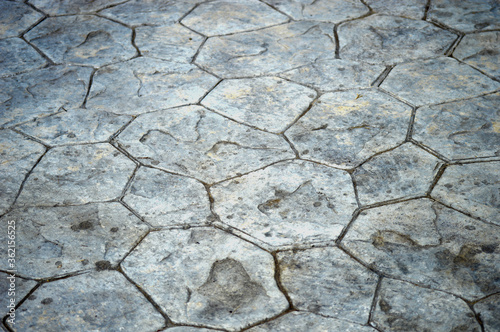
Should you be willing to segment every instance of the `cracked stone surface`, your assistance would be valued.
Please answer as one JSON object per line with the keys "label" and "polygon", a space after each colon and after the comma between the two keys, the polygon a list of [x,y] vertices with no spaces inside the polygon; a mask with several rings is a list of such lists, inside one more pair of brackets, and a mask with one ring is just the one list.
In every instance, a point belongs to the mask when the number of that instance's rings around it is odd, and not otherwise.
{"label": "cracked stone surface", "polygon": [[373,11],[377,13],[386,14],[397,16],[401,16],[414,19],[421,19],[424,15],[425,10],[428,0],[365,0],[365,3],[372,8]]}
{"label": "cracked stone surface", "polygon": [[497,79],[500,79],[500,64],[498,63],[498,59],[500,52],[500,32],[496,31],[497,32],[487,32],[475,34],[471,34],[464,36],[460,43],[453,53],[453,56],[491,75]]}
{"label": "cracked stone surface", "polygon": [[[233,331],[267,318],[277,315],[288,307],[288,303],[276,284],[274,277],[274,261],[271,255],[255,246],[223,231],[210,228],[193,228],[189,230],[171,230],[152,233],[127,257],[122,266],[126,274],[140,285],[164,309],[171,320],[176,323],[199,324],[214,328],[223,328]],[[177,269],[182,265],[184,269]]]}
{"label": "cracked stone surface", "polygon": [[[16,293],[16,299],[22,300],[37,284],[37,282],[33,280],[29,280],[20,278],[15,278],[15,287],[11,287],[13,279],[6,279],[12,277],[12,273],[6,273],[0,272],[0,292],[5,295],[0,298],[0,303],[2,310],[1,314],[4,318],[9,312],[9,308],[10,300],[8,296],[9,290],[10,289],[11,293],[15,288],[14,292]],[[0,331],[4,331],[2,328]]]}
{"label": "cracked stone surface", "polygon": [[28,2],[43,12],[52,16],[74,14],[83,14],[92,13],[111,5],[115,5],[126,1],[124,0],[94,0],[90,1],[84,0],[29,0]]}
{"label": "cracked stone surface", "polygon": [[40,68],[46,65],[46,60],[32,47],[23,40],[16,38],[0,39],[0,53],[3,55],[0,58],[0,77],[9,76],[35,69]]}
{"label": "cracked stone surface", "polygon": [[285,130],[287,126],[300,116],[308,107],[316,95],[315,91],[306,87],[277,78],[271,77],[262,77],[262,78],[227,80],[223,81],[202,100],[202,104],[211,109],[236,121],[268,131],[279,133]]}
{"label": "cracked stone surface", "polygon": [[485,332],[492,332],[496,331],[500,329],[500,294],[498,294],[487,298],[474,305],[475,311],[480,315],[483,322],[485,328]]}
{"label": "cracked stone surface", "polygon": [[16,37],[23,33],[26,30],[39,21],[43,16],[42,14],[36,11],[29,6],[20,2],[2,1],[0,4],[0,38]]}
{"label": "cracked stone surface", "polygon": [[355,167],[368,158],[376,153],[384,151],[404,141],[411,113],[411,108],[387,95],[374,90],[349,90],[351,91],[329,93],[322,95],[312,109],[289,129],[285,133],[303,158],[345,168]]}

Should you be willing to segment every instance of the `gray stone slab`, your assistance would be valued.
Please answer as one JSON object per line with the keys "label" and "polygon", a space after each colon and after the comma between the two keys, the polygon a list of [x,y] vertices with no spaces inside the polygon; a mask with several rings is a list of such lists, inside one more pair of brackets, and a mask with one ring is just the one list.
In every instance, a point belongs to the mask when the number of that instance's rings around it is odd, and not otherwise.
{"label": "gray stone slab", "polygon": [[362,205],[367,205],[395,199],[421,196],[425,194],[429,188],[437,172],[440,165],[439,160],[435,157],[412,144],[407,143],[395,149],[376,156],[371,159],[357,168],[353,174],[356,183],[360,201]]}
{"label": "gray stone slab", "polygon": [[136,51],[131,42],[132,30],[119,24],[100,17],[85,15],[79,15],[75,16],[50,17],[25,34],[25,38],[37,47],[56,63],[87,65],[97,67],[114,62],[123,61],[131,58],[136,55]]}
{"label": "gray stone slab", "polygon": [[127,191],[123,200],[128,205],[144,217],[146,221],[156,227],[178,225],[201,225],[206,224],[210,221],[211,215],[209,197],[203,184],[193,179],[166,173],[162,171],[144,167],[142,167],[136,174],[130,187]]}
{"label": "gray stone slab", "polygon": [[33,5],[38,9],[49,15],[54,16],[59,15],[78,14],[82,14],[93,13],[106,7],[112,5],[118,4],[127,0],[90,0],[92,1],[84,0],[29,0],[27,2]]}
{"label": "gray stone slab", "polygon": [[[44,279],[89,269],[102,269],[107,266],[116,266],[147,232],[148,228],[144,223],[119,203],[101,203],[77,206],[57,207],[34,207],[14,210],[5,215],[1,220],[5,223],[9,220],[16,220],[16,267],[19,274],[31,278]],[[7,251],[0,253],[2,270],[7,270]],[[0,237],[7,244],[7,232]]]}
{"label": "gray stone slab", "polygon": [[500,330],[500,293],[487,298],[475,304],[474,307],[475,311],[479,314],[484,325],[485,332],[494,332]]}
{"label": "gray stone slab", "polygon": [[211,188],[211,193],[214,200],[214,209],[222,221],[272,246],[279,246],[299,244],[308,244],[321,241],[334,241],[350,220],[353,212],[357,207],[352,181],[348,173],[309,162],[299,161],[290,161],[276,164],[259,171],[217,185]]}
{"label": "gray stone slab", "polygon": [[179,108],[145,114],[139,117],[118,136],[118,143],[142,163],[173,172],[194,177],[210,183],[219,181],[266,166],[277,161],[295,157],[289,146],[280,136],[259,131],[227,119],[198,106],[188,106]]}
{"label": "gray stone slab", "polygon": [[46,149],[40,144],[25,138],[21,135],[9,130],[0,130],[0,155],[1,159],[0,166],[0,215],[4,214],[14,201],[20,189],[22,183],[25,177],[35,164],[39,157],[41,157]]}
{"label": "gray stone slab", "polygon": [[88,107],[110,111],[114,113],[135,115],[198,102],[219,80],[193,65],[177,63],[141,57],[130,61],[106,67],[98,70],[95,75],[87,103]]}
{"label": "gray stone slab", "polygon": [[424,15],[426,7],[428,0],[366,0],[365,3],[372,8],[373,12],[379,13],[405,17],[415,19],[421,19]]}
{"label": "gray stone slab", "polygon": [[316,92],[309,88],[274,77],[263,77],[261,78],[226,80],[223,81],[202,100],[202,105],[207,107],[232,119],[258,128],[264,130],[279,133],[283,131],[307,109],[311,102],[316,96]]}
{"label": "gray stone slab", "polygon": [[242,33],[226,36],[209,38],[202,48],[195,62],[220,76],[227,78],[242,77],[251,77],[281,72],[312,63],[318,59],[331,58],[335,51],[335,43],[333,35],[333,24],[313,22],[294,22],[251,32]]}
{"label": "gray stone slab", "polygon": [[11,126],[28,121],[40,116],[44,116],[58,112],[61,107],[65,107],[66,109],[78,107],[83,103],[87,90],[92,69],[72,66],[52,66],[47,68],[37,70],[13,77],[0,79],[0,112],[2,115],[0,119],[0,127]]}
{"label": "gray stone slab", "polygon": [[481,331],[481,327],[476,320],[474,314],[469,308],[465,302],[458,298],[445,293],[418,287],[410,284],[395,280],[388,279],[384,279],[380,290],[372,319],[375,326],[386,331],[464,331],[477,332]]}
{"label": "gray stone slab", "polygon": [[72,144],[93,143],[104,142],[109,140],[111,136],[117,132],[132,119],[130,116],[113,114],[109,112],[77,108],[79,109],[73,109],[32,121],[16,127],[17,130],[36,138],[48,145],[53,146]]}
{"label": "gray stone slab", "polygon": [[463,32],[468,32],[480,30],[498,29],[500,26],[499,15],[500,17],[500,4],[495,0],[472,0],[466,1],[444,0],[434,0],[431,4],[428,14],[428,19],[440,22],[448,26]]}
{"label": "gray stone slab", "polygon": [[135,167],[134,163],[109,144],[99,143],[101,144],[57,147],[48,151],[27,180],[17,202],[17,206],[45,206],[73,204],[84,204],[90,202],[105,201],[115,199],[119,197]]}
{"label": "gray stone slab", "polygon": [[23,40],[16,38],[9,38],[7,39],[0,40],[0,53],[2,56],[0,59],[0,77],[9,76],[43,67],[46,63],[45,59],[32,47]]}
{"label": "gray stone slab", "polygon": [[288,307],[288,303],[276,284],[274,277],[274,260],[270,254],[249,243],[222,231],[210,228],[194,228],[187,230],[177,229],[152,233],[122,262],[122,267],[126,274],[140,285],[165,311],[171,320],[176,323],[201,325],[214,328],[221,328],[233,331],[277,315]]}
{"label": "gray stone slab", "polygon": [[412,137],[416,140],[433,149],[450,159],[461,159],[500,156],[500,124],[497,109],[500,104],[500,92],[482,97],[421,108],[417,110],[414,124]]}
{"label": "gray stone slab", "polygon": [[10,327],[22,331],[38,331],[42,332],[65,331],[85,332],[92,331],[156,331],[162,328],[166,322],[160,313],[156,311],[152,304],[146,300],[139,290],[127,281],[123,275],[115,271],[102,271],[94,273],[80,275],[43,284],[16,312],[16,325]]}
{"label": "gray stone slab", "polygon": [[357,88],[368,88],[375,79],[384,71],[385,67],[381,65],[376,65],[347,60],[335,59],[328,59],[314,62],[313,64],[304,66],[279,74],[280,77],[283,77],[299,83],[307,85],[323,91],[327,91]]}
{"label": "gray stone slab", "polygon": [[351,90],[347,91],[323,94],[315,105],[289,129],[284,133],[294,145],[302,158],[316,161],[344,168],[351,168],[358,165],[376,153],[384,151],[404,141],[411,116],[411,108],[389,96],[374,90]]}
{"label": "gray stone slab", "polygon": [[278,260],[281,271],[280,275],[282,284],[288,293],[295,307],[300,310],[305,310],[325,316],[343,319],[361,324],[365,324],[368,320],[369,313],[378,278],[376,274],[368,270],[337,248],[316,248],[297,252],[290,251],[278,253]]}
{"label": "gray stone slab", "polygon": [[338,29],[338,34],[341,58],[364,61],[370,63],[377,63],[389,65],[411,60],[427,58],[443,55],[452,44],[458,36],[448,31],[439,28],[428,22],[394,16],[382,15],[373,15],[363,19],[351,21],[341,24]]}
{"label": "gray stone slab", "polygon": [[494,31],[492,32],[487,32],[475,34],[471,34],[464,36],[464,37],[453,53],[454,57],[459,59],[487,73],[500,80],[500,65],[499,61],[500,47],[500,31]]}
{"label": "gray stone slab", "polygon": [[500,225],[500,193],[498,189],[500,185],[500,161],[494,162],[449,166],[445,171],[432,192],[432,196],[446,204],[487,221]]}
{"label": "gray stone slab", "polygon": [[[10,300],[13,299],[16,306],[19,302],[37,285],[37,282],[33,280],[29,280],[18,277],[14,279],[6,279],[12,277],[12,274],[0,272],[0,294],[2,294],[0,297],[1,317],[5,317],[9,312],[10,309],[9,306],[11,304]],[[0,331],[5,331],[1,328],[0,326]],[[14,316],[12,316],[12,318],[17,318]],[[18,314],[14,312],[14,315]]]}
{"label": "gray stone slab", "polygon": [[22,34],[26,30],[39,21],[43,16],[42,14],[36,11],[29,6],[20,2],[2,1],[0,4],[0,38],[16,37]]}
{"label": "gray stone slab", "polygon": [[420,199],[375,208],[362,212],[350,227],[342,243],[354,256],[382,272],[410,282],[421,284],[435,289],[447,291],[470,300],[477,299],[499,291],[500,281],[497,277],[500,272],[500,251],[498,226],[481,222],[428,199]]}
{"label": "gray stone slab", "polygon": [[402,64],[395,67],[381,85],[383,89],[395,94],[413,104],[417,106],[429,104],[434,104],[481,95],[488,92],[492,92],[500,88],[500,83],[496,82],[465,64],[460,63],[451,58],[441,57],[441,58]]}

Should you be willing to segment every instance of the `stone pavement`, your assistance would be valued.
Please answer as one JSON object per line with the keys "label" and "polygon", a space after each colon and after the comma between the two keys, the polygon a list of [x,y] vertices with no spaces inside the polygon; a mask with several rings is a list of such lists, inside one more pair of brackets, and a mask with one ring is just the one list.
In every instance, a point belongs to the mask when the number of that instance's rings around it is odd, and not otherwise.
{"label": "stone pavement", "polygon": [[500,6],[499,0],[47,0],[1,1],[0,6],[0,231],[0,303],[5,331],[161,331],[176,332],[231,331],[412,331],[500,331]]}

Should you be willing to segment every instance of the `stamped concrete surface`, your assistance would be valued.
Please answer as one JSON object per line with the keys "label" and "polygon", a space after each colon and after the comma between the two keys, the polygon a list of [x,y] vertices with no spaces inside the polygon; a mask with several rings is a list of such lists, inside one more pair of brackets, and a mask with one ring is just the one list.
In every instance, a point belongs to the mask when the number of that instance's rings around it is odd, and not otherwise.
{"label": "stamped concrete surface", "polygon": [[1,331],[18,332],[98,331],[195,332],[226,331],[330,332],[441,331],[499,332],[500,328],[500,2],[494,0],[46,0],[4,0],[0,2],[0,220],[1,226],[0,277]]}

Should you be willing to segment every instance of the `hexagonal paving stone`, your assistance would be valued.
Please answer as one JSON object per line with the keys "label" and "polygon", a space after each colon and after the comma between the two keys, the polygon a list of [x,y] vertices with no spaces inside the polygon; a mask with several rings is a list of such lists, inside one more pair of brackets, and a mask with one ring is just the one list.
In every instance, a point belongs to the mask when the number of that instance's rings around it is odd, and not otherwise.
{"label": "hexagonal paving stone", "polygon": [[421,19],[424,15],[426,7],[428,0],[365,0],[365,3],[369,6],[377,13],[387,14],[397,16],[401,16],[414,19]]}
{"label": "hexagonal paving stone", "polygon": [[443,55],[456,39],[457,35],[437,27],[427,22],[393,16],[381,15],[374,15],[364,19],[352,21],[341,24],[338,29],[338,33],[340,48],[340,56],[347,59],[360,60],[371,63],[393,64],[410,60],[433,57],[437,55]]}
{"label": "hexagonal paving stone", "polygon": [[[119,203],[103,203],[78,206],[56,207],[40,207],[16,209],[3,216],[2,221],[15,220],[17,228],[16,239],[17,244],[16,251],[18,258],[16,264],[17,271],[20,275],[32,278],[49,278],[87,269],[96,268],[100,269],[118,264],[146,233],[149,228],[129,211]],[[7,270],[7,253],[0,253],[2,260],[2,269]],[[7,243],[7,234],[0,236]]]}
{"label": "hexagonal paving stone", "polygon": [[467,35],[463,38],[458,46],[453,53],[453,56],[471,65],[476,67],[500,80],[500,65],[498,60],[500,52],[500,32],[496,31],[488,32]]}
{"label": "hexagonal paving stone", "polygon": [[287,291],[295,307],[300,310],[305,310],[325,316],[339,318],[362,324],[367,322],[378,278],[377,275],[356,262],[338,248],[316,248],[303,251],[278,252],[278,260],[281,271],[280,275],[282,284]]}
{"label": "hexagonal paving stone", "polygon": [[480,316],[485,328],[485,332],[494,332],[500,330],[500,294],[496,294],[481,301],[474,305],[474,309]]}
{"label": "hexagonal paving stone", "polygon": [[156,112],[142,115],[123,131],[118,137],[119,144],[135,157],[143,163],[173,172],[195,177],[207,182],[215,182],[260,168],[280,160],[295,157],[289,146],[280,136],[255,130],[227,119],[198,106],[188,106],[179,108]]}
{"label": "hexagonal paving stone", "polygon": [[193,228],[188,230],[176,229],[151,233],[141,243],[122,263],[122,267],[126,274],[135,281],[163,308],[174,323],[201,325],[208,327],[227,329],[233,331],[274,316],[287,309],[288,303],[284,295],[279,291],[274,278],[274,260],[270,254],[247,242],[217,229],[207,228]]}
{"label": "hexagonal paving stone", "polygon": [[351,179],[346,172],[303,161],[286,161],[218,185],[212,188],[211,192],[215,202],[215,211],[220,217],[223,222],[243,231],[272,246],[277,246],[310,243],[335,240],[345,225],[350,221],[353,212],[357,207]]}
{"label": "hexagonal paving stone", "polygon": [[470,0],[466,1],[446,0],[432,0],[428,15],[428,19],[440,22],[446,25],[464,32],[468,32],[487,29],[498,29],[500,25],[498,18],[500,15],[500,5],[497,0]]}
{"label": "hexagonal paving stone", "polygon": [[[18,277],[14,279],[10,273],[6,273],[0,272],[0,291],[3,295],[0,297],[1,315],[3,317],[9,313],[10,309],[10,299],[13,298],[15,299],[15,304],[17,304],[37,285],[36,281],[24,279]],[[13,296],[9,296],[9,292],[14,292]],[[5,331],[1,328],[0,326],[0,331]],[[15,311],[13,318],[15,318]]]}
{"label": "hexagonal paving stone", "polygon": [[23,72],[43,67],[46,63],[45,59],[32,47],[23,40],[16,38],[7,38],[9,39],[0,40],[0,54],[3,54],[0,58],[0,77],[11,76]]}
{"label": "hexagonal paving stone", "polygon": [[34,293],[16,312],[16,325],[9,327],[24,331],[73,331],[77,332],[100,331],[155,331],[160,329],[165,323],[164,319],[136,288],[126,280],[124,276],[115,271],[104,271],[80,275],[43,284]]}
{"label": "hexagonal paving stone", "polygon": [[88,97],[87,106],[99,109],[108,110],[118,114],[129,114],[134,115],[198,102],[219,80],[193,65],[170,62],[141,57],[133,60],[99,69],[95,74],[92,87]]}
{"label": "hexagonal paving stone", "polygon": [[210,108],[234,120],[265,130],[277,133],[281,132],[305,111],[313,99],[316,95],[315,91],[297,84],[288,82],[278,78],[270,77],[261,77],[263,78],[228,80],[224,80],[202,100],[202,105]]}
{"label": "hexagonal paving stone", "polygon": [[499,260],[500,256],[500,235],[498,226],[481,222],[428,199],[420,199],[371,209],[361,213],[350,227],[342,243],[353,255],[382,272],[415,283],[450,292],[468,299],[476,299],[500,291],[500,280],[497,276],[500,272]]}
{"label": "hexagonal paving stone", "polygon": [[129,29],[119,24],[100,17],[85,15],[74,16],[52,17],[48,18],[27,33],[24,37],[37,47],[56,63],[76,64],[87,65],[98,67],[107,64],[124,60],[129,59],[135,55],[136,51],[131,42],[132,31]]}
{"label": "hexagonal paving stone", "polygon": [[45,148],[40,144],[25,138],[21,135],[9,130],[0,130],[0,155],[1,159],[0,166],[0,215],[4,214],[14,201],[20,189],[22,183],[25,177],[45,151]]}
{"label": "hexagonal paving stone", "polygon": [[39,116],[44,116],[58,112],[61,107],[69,108],[78,107],[82,104],[85,98],[92,69],[72,66],[52,66],[47,68],[42,69],[23,74],[13,77],[0,79],[0,112],[2,116],[0,119],[0,127],[11,126],[31,120]]}
{"label": "hexagonal paving stone", "polygon": [[335,43],[333,35],[333,24],[313,22],[294,22],[256,31],[218,37],[212,37],[207,40],[196,59],[196,63],[220,76],[227,78],[247,76],[256,76],[281,72],[314,62],[319,59],[328,58],[335,54]]}
{"label": "hexagonal paving stone", "polygon": [[29,28],[42,18],[42,14],[36,11],[29,6],[20,2],[2,1],[0,4],[0,38],[16,37]]}
{"label": "hexagonal paving stone", "polygon": [[417,110],[412,135],[414,139],[435,150],[450,159],[461,159],[500,156],[500,123],[497,108],[500,103],[500,93],[497,93],[478,98],[421,108]]}
{"label": "hexagonal paving stone", "polygon": [[193,179],[170,174],[150,168],[142,167],[137,173],[123,200],[128,205],[136,211],[155,227],[161,226],[182,225],[200,225],[207,224],[211,217],[210,204],[208,196],[205,187],[199,182]]}
{"label": "hexagonal paving stone", "polygon": [[484,220],[500,225],[500,192],[498,189],[500,186],[500,161],[494,162],[448,166],[432,192],[432,196],[448,205],[471,214]]}
{"label": "hexagonal paving stone", "polygon": [[469,308],[465,302],[460,299],[445,293],[418,287],[407,283],[396,280],[384,279],[378,297],[378,301],[375,307],[372,319],[375,326],[386,331],[463,331],[478,332],[482,330],[476,319],[474,314]]}
{"label": "hexagonal paving stone", "polygon": [[500,83],[494,81],[465,64],[460,63],[452,58],[443,57],[441,58],[402,64],[395,67],[381,85],[383,89],[395,94],[413,104],[417,106],[428,104],[435,104],[460,99],[472,97],[495,91],[500,88]]}
{"label": "hexagonal paving stone", "polygon": [[411,114],[411,108],[387,95],[377,91],[365,90],[352,90],[348,91],[323,94],[318,102],[295,124],[284,133],[295,146],[301,157],[345,168],[356,166],[374,154],[388,149],[404,141]]}
{"label": "hexagonal paving stone", "polygon": [[29,0],[28,2],[44,12],[52,16],[60,15],[93,13],[108,6],[117,4],[121,2],[125,2],[125,0],[93,0],[89,1],[87,0]]}
{"label": "hexagonal paving stone", "polygon": [[89,202],[103,201],[115,199],[120,195],[135,167],[134,163],[110,145],[101,142],[101,144],[57,147],[48,151],[26,181],[23,189],[16,203],[20,206],[48,206],[65,204],[83,204]]}

